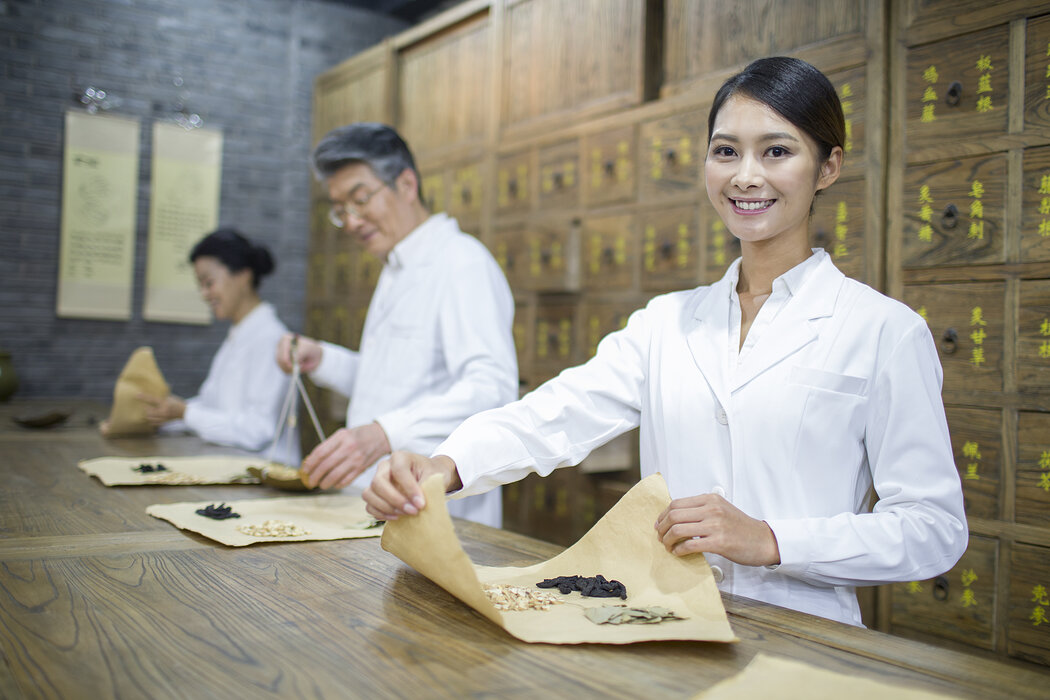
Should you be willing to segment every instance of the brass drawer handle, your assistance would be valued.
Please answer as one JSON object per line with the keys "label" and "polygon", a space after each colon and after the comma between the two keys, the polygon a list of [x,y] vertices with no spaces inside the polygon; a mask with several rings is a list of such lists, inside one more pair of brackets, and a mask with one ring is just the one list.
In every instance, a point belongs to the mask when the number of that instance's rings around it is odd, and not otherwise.
{"label": "brass drawer handle", "polygon": [[660,247],[660,251],[663,258],[668,259],[672,257],[674,251],[674,247],[672,243],[668,242],[664,242]]}
{"label": "brass drawer handle", "polygon": [[953,81],[949,86],[945,95],[945,102],[951,106],[956,106],[960,103],[963,91],[963,86],[961,82],[957,81]]}
{"label": "brass drawer handle", "polygon": [[517,180],[510,180],[508,183],[508,191],[511,196],[516,197],[518,193],[518,185]]}
{"label": "brass drawer handle", "polygon": [[958,349],[958,334],[956,330],[952,328],[948,328],[942,336],[940,346],[941,351],[946,354],[954,354]]}
{"label": "brass drawer handle", "polygon": [[553,183],[555,188],[560,189],[564,186],[564,180],[562,172],[557,172],[553,174]]}
{"label": "brass drawer handle", "polygon": [[615,175],[615,162],[611,160],[608,160],[604,162],[603,166],[605,173],[609,176]]}
{"label": "brass drawer handle", "polygon": [[674,164],[677,158],[677,155],[674,149],[667,149],[665,157],[669,164]]}
{"label": "brass drawer handle", "polygon": [[959,219],[959,212],[957,207],[953,204],[948,204],[943,211],[941,219],[942,226],[947,229],[953,229],[958,225]]}
{"label": "brass drawer handle", "polygon": [[948,599],[949,595],[949,580],[943,575],[935,578],[933,585],[933,597],[939,601],[944,601]]}
{"label": "brass drawer handle", "polygon": [[823,227],[818,227],[815,232],[814,239],[818,247],[825,247],[828,242],[829,238],[827,233]]}

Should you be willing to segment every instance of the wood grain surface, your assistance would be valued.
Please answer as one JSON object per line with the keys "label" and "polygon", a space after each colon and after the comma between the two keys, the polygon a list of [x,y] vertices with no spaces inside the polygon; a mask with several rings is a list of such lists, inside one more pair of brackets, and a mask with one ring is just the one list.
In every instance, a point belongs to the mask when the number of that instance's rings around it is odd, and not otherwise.
{"label": "wood grain surface", "polygon": [[[154,698],[341,697],[382,698],[689,697],[744,667],[758,651],[800,660],[825,668],[975,698],[1044,696],[1050,674],[924,645],[731,596],[724,597],[739,643],[647,643],[623,647],[531,645],[519,642],[389,554],[374,539],[263,545],[234,550],[177,530],[144,514],[146,504],[197,499],[227,500],[287,495],[258,486],[105,487],[76,469],[76,459],[114,454],[197,454],[216,450],[188,437],[104,442],[78,407],[71,426],[31,433],[10,423],[9,412],[28,406],[0,405],[0,463],[5,485],[0,495],[0,696],[7,698],[148,697]],[[521,565],[552,557],[560,548],[530,538],[459,521],[459,534],[472,560],[489,565]]]}

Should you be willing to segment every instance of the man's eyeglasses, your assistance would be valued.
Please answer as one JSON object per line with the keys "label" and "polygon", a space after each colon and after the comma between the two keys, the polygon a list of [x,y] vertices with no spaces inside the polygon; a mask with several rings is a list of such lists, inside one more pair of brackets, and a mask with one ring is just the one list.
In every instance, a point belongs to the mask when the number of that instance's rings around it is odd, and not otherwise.
{"label": "man's eyeglasses", "polygon": [[386,184],[382,183],[371,191],[366,193],[363,197],[352,198],[347,202],[339,202],[333,203],[328,213],[328,220],[337,228],[342,228],[348,216],[352,216],[358,219],[362,218],[362,211],[370,201]]}

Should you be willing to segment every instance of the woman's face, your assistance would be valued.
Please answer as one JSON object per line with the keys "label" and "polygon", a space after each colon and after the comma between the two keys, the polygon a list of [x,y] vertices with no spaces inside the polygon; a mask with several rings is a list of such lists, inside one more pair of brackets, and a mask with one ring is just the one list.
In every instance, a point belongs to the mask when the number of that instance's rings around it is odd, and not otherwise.
{"label": "woman's face", "polygon": [[239,320],[240,313],[254,293],[251,283],[251,271],[246,268],[235,273],[230,271],[218,258],[207,256],[200,256],[193,263],[202,299],[209,305],[215,318],[221,320]]}
{"label": "woman's face", "polygon": [[821,162],[816,143],[798,128],[763,103],[741,96],[732,96],[724,102],[716,117],[705,162],[705,177],[708,196],[728,229],[743,243],[765,242],[788,237],[783,242],[808,246],[808,224],[810,209],[816,192],[829,186],[837,179],[842,160],[842,149],[836,146],[827,161]]}

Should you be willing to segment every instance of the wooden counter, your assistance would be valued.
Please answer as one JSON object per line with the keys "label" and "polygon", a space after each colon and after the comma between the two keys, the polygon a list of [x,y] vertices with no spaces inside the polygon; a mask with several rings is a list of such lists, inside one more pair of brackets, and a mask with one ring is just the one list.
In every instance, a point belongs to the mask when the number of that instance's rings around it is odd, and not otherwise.
{"label": "wooden counter", "polygon": [[[92,422],[104,415],[100,407],[81,404],[63,427],[34,431],[13,425],[11,415],[47,411],[47,401],[0,405],[0,565],[0,697],[149,697],[153,698],[358,697],[367,698],[562,697],[685,698],[742,669],[758,651],[793,658],[826,668],[973,698],[1046,697],[1050,671],[986,660],[726,595],[725,603],[740,643],[647,643],[624,646],[589,645],[573,646],[533,645],[519,642],[380,548],[379,538],[227,548],[144,514],[149,503],[288,496],[259,486],[107,487],[75,468],[77,460],[110,454],[143,456],[229,452],[186,437],[104,441]],[[456,523],[466,550],[475,562],[491,565],[523,565],[551,557],[559,547],[471,523]]]}

